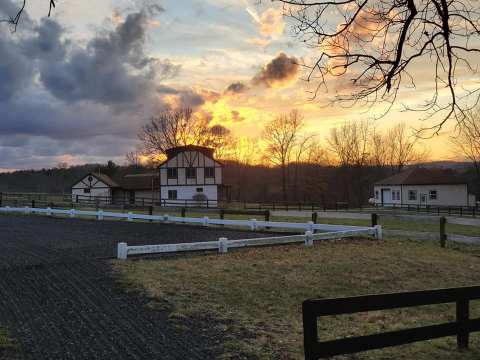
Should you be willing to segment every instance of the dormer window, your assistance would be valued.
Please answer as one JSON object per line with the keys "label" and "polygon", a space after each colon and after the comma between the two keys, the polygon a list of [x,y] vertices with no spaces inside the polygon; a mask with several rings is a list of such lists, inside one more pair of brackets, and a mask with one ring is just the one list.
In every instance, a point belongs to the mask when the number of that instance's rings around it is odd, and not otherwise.
{"label": "dormer window", "polygon": [[167,171],[167,177],[170,179],[177,179],[177,168],[168,168]]}
{"label": "dormer window", "polygon": [[187,167],[189,168],[186,168],[186,177],[190,179],[195,179],[196,177],[196,168],[191,167]]}
{"label": "dormer window", "polygon": [[215,171],[214,167],[206,167],[205,170],[205,177],[208,178],[214,178],[215,176]]}

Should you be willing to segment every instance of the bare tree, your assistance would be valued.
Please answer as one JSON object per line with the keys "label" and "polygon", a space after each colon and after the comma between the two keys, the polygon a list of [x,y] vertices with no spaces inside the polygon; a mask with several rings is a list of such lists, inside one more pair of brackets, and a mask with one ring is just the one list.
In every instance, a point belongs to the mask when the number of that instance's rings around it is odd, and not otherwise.
{"label": "bare tree", "polygon": [[368,121],[352,121],[345,123],[339,127],[331,129],[330,135],[327,140],[331,150],[342,166],[353,166],[360,167],[368,165],[370,156],[370,145],[372,130],[372,124]]}
{"label": "bare tree", "polygon": [[[27,0],[23,0],[22,4],[21,5],[16,13],[11,15],[8,19],[0,19],[0,22],[5,22],[11,24],[13,27],[13,31],[15,31],[26,8],[27,2]],[[45,2],[49,4],[48,17],[52,16],[51,15],[52,10],[56,7],[56,0],[45,0]]]}
{"label": "bare tree", "polygon": [[386,145],[388,164],[393,172],[400,172],[408,165],[427,160],[428,156],[428,151],[419,147],[419,143],[420,139],[408,130],[408,128],[405,123],[400,123],[388,131],[383,142]]}
{"label": "bare tree", "polygon": [[476,109],[475,111],[469,111],[465,119],[465,125],[457,136],[452,137],[451,141],[454,146],[455,151],[457,155],[460,154],[472,162],[477,178],[477,180],[480,184],[480,110]]}
{"label": "bare tree", "polygon": [[287,167],[290,162],[293,150],[297,144],[300,132],[303,127],[303,115],[297,110],[293,110],[288,114],[284,114],[275,118],[265,125],[263,133],[263,137],[266,143],[266,148],[265,155],[268,162],[280,167],[281,171],[283,200],[287,201]]}
{"label": "bare tree", "polygon": [[294,20],[293,31],[307,46],[318,49],[320,55],[310,64],[305,65],[309,69],[307,79],[316,83],[313,96],[332,79],[343,78],[345,84],[344,89],[334,100],[358,103],[373,104],[379,101],[386,101],[388,111],[397,98],[400,89],[414,86],[414,67],[423,64],[429,64],[430,74],[425,68],[421,71],[430,78],[432,94],[422,105],[411,110],[427,111],[425,118],[434,118],[436,123],[428,129],[437,134],[448,119],[453,118],[462,126],[466,111],[479,101],[479,86],[468,87],[468,79],[479,76],[477,70],[480,34],[480,13],[477,2],[473,0],[340,0],[336,1],[326,0],[275,0],[284,4],[284,13]]}
{"label": "bare tree", "polygon": [[138,135],[143,145],[143,153],[151,158],[161,158],[169,148],[181,146],[192,145],[205,146],[214,148],[216,153],[220,153],[225,145],[227,145],[230,138],[230,131],[221,125],[210,126],[208,122],[202,118],[196,117],[192,110],[188,108],[163,112],[156,117],[153,117],[148,124],[144,125]]}

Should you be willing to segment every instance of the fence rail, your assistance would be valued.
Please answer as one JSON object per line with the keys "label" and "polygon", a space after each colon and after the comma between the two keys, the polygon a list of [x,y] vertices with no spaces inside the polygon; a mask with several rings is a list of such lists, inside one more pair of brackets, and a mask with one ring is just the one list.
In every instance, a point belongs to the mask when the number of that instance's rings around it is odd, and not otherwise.
{"label": "fence rail", "polygon": [[[325,358],[394,346],[449,336],[457,336],[457,344],[459,348],[464,349],[468,348],[470,332],[480,331],[480,319],[470,319],[469,312],[469,301],[480,299],[480,286],[467,287],[409,292],[373,295],[332,299],[312,299],[304,301],[302,307],[303,318],[305,359],[309,360]],[[361,312],[440,304],[456,302],[456,321],[452,322],[363,336],[345,338],[327,341],[319,341],[318,330],[318,318],[326,316],[348,314]]]}
{"label": "fence rail", "polygon": [[312,246],[315,241],[337,239],[352,237],[360,237],[373,236],[378,239],[382,237],[381,228],[378,227],[374,228],[368,228],[353,230],[347,230],[315,234],[310,231],[306,231],[304,235],[292,235],[250,239],[230,240],[226,238],[221,238],[217,241],[171,244],[135,246],[130,246],[126,243],[118,243],[117,258],[124,260],[130,255],[139,255],[165,253],[201,251],[210,250],[217,250],[221,253],[226,253],[231,248],[251,247],[297,243],[305,243],[306,246]]}
{"label": "fence rail", "polygon": [[95,217],[99,220],[106,218],[113,218],[126,219],[130,221],[137,220],[159,221],[164,222],[186,224],[184,223],[199,224],[204,226],[215,225],[227,225],[241,227],[246,227],[254,231],[263,228],[271,228],[286,229],[302,231],[327,231],[366,230],[372,228],[366,227],[341,225],[319,224],[315,224],[311,221],[306,223],[261,221],[255,219],[245,220],[217,219],[211,219],[207,217],[200,218],[171,216],[167,214],[163,215],[154,215],[136,214],[132,212],[125,213],[111,212],[101,210],[95,211],[89,211],[73,209],[34,208],[30,207],[11,207],[8,206],[0,208],[0,212],[9,213],[9,212],[18,213],[30,214],[61,215],[72,217],[81,216]]}

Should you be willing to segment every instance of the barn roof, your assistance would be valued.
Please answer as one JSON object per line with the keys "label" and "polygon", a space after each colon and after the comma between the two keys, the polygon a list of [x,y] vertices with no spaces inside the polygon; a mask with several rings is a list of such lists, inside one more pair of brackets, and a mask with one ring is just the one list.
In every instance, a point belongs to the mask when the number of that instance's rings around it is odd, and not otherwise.
{"label": "barn roof", "polygon": [[377,182],[375,185],[443,185],[466,184],[466,181],[459,176],[456,172],[450,169],[439,169],[417,168],[412,168]]}
{"label": "barn roof", "polygon": [[108,186],[114,188],[118,188],[121,186],[117,183],[107,175],[105,174],[91,172],[83,176],[72,184],[72,187],[79,183],[80,182],[84,179],[90,176],[91,176],[101,181],[107,185]]}
{"label": "barn roof", "polygon": [[152,173],[146,173],[144,174],[139,174],[125,175],[121,182],[122,188],[128,190],[152,190],[152,179],[153,181],[153,189],[159,189],[159,181],[158,174]]}
{"label": "barn roof", "polygon": [[176,156],[180,153],[188,151],[196,151],[202,153],[208,157],[212,159],[214,158],[214,150],[215,149],[206,147],[194,145],[187,145],[185,146],[181,146],[168,149],[166,151],[167,158],[168,160]]}

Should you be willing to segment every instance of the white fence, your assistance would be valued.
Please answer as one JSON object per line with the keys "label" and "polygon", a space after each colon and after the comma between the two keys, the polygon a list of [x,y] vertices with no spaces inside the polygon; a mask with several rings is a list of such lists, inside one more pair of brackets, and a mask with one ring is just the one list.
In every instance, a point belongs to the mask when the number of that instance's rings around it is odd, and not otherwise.
{"label": "white fence", "polygon": [[214,225],[223,225],[239,227],[246,227],[253,231],[260,229],[273,228],[300,231],[325,231],[329,232],[355,230],[366,230],[372,228],[366,227],[337,225],[321,224],[315,224],[311,221],[306,223],[260,221],[255,219],[245,220],[212,219],[207,217],[199,218],[181,217],[171,216],[167,214],[163,215],[152,215],[136,214],[131,212],[125,213],[98,211],[87,211],[72,209],[33,208],[29,207],[10,207],[0,207],[0,212],[7,213],[40,214],[49,216],[58,215],[68,216],[72,218],[79,216],[86,217],[94,217],[100,220],[107,218],[125,219],[129,221],[138,220],[155,221],[167,223],[192,224],[196,224],[205,226]]}
{"label": "white fence", "polygon": [[304,235],[296,235],[272,237],[235,240],[229,240],[226,238],[221,238],[217,241],[201,242],[173,244],[130,246],[126,243],[118,243],[117,258],[124,260],[130,255],[138,255],[179,252],[189,252],[205,250],[217,250],[221,253],[227,253],[230,248],[250,247],[297,243],[305,243],[306,246],[312,246],[315,240],[328,240],[363,236],[361,237],[372,236],[378,239],[382,239],[382,230],[380,225],[373,228],[362,228],[355,230],[346,230],[315,234],[308,230]]}

